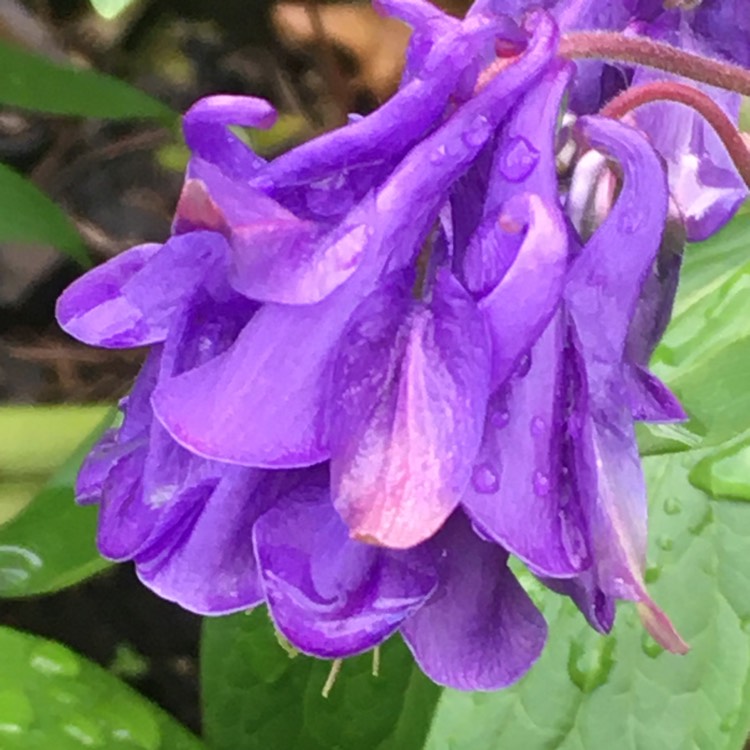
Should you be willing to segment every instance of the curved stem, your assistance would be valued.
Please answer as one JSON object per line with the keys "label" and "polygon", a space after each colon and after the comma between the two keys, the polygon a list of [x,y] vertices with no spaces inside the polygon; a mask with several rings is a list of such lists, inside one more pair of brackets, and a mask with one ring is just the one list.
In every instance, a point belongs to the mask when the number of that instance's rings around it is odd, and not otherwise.
{"label": "curved stem", "polygon": [[559,54],[570,59],[593,58],[644,66],[654,68],[750,96],[750,71],[741,67],[684,51],[667,44],[643,37],[634,37],[612,32],[576,32],[563,35],[560,42]]}
{"label": "curved stem", "polygon": [[613,99],[598,113],[612,118],[620,118],[632,110],[645,104],[663,101],[674,101],[690,107],[700,113],[714,129],[727,150],[743,180],[750,188],[750,150],[741,132],[737,130],[733,122],[715,102],[705,93],[687,84],[672,81],[668,82],[655,82],[627,89]]}

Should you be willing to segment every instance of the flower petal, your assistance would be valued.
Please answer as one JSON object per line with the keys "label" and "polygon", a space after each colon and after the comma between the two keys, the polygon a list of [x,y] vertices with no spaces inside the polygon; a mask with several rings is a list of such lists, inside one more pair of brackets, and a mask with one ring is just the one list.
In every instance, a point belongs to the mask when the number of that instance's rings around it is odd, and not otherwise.
{"label": "flower petal", "polygon": [[229,126],[268,128],[276,121],[276,113],[272,105],[263,99],[243,96],[216,95],[202,98],[190,108],[183,118],[183,129],[187,145],[196,156],[220,167],[222,171],[233,178],[246,179],[257,173],[266,163],[229,130]]}
{"label": "flower petal", "polygon": [[355,313],[341,343],[331,380],[335,392],[331,400],[331,476],[334,504],[355,537],[393,548],[410,548],[432,535],[456,507],[469,481],[475,455],[480,443],[488,394],[489,348],[485,327],[473,301],[447,271],[438,276],[429,304],[416,302],[411,296],[409,280],[402,276],[369,297]]}
{"label": "flower petal", "polygon": [[597,357],[609,362],[620,361],[629,327],[645,280],[656,258],[667,218],[668,199],[664,175],[659,158],[644,138],[634,130],[616,121],[598,117],[584,117],[579,120],[580,129],[592,146],[602,149],[619,162],[624,173],[622,190],[609,215],[588,241],[572,266],[566,286],[565,296],[574,318],[584,349],[597,349]]}
{"label": "flower petal", "polygon": [[152,245],[137,246],[89,272],[70,286],[57,301],[57,321],[69,333],[85,343],[111,348],[129,348],[156,343],[165,340],[173,314],[180,304],[204,279],[207,267],[223,262],[228,249],[225,240],[215,232],[196,232],[172,238],[164,246]]}
{"label": "flower petal", "polygon": [[303,651],[324,658],[349,656],[375,647],[396,630],[404,619],[424,603],[435,587],[434,573],[417,552],[399,553],[382,550],[351,540],[346,528],[331,506],[327,488],[321,487],[304,491],[293,502],[271,509],[255,523],[254,541],[269,610],[278,628],[293,645]]}
{"label": "flower petal", "polygon": [[562,315],[557,314],[530,353],[529,369],[512,378],[490,401],[482,446],[476,460],[471,482],[462,501],[463,506],[484,534],[524,561],[538,574],[558,577],[573,576],[591,563],[585,541],[585,530],[570,513],[569,503],[574,492],[565,460],[563,444],[566,378],[563,355],[565,341]]}
{"label": "flower petal", "polygon": [[161,597],[176,602],[185,609],[204,615],[220,615],[249,608],[262,602],[264,598],[256,564],[252,541],[253,524],[273,501],[279,484],[285,478],[274,473],[240,467],[224,466],[217,485],[209,495],[193,506],[173,528],[147,549],[136,556],[136,569],[140,580]]}
{"label": "flower petal", "polygon": [[500,547],[480,540],[472,531],[467,521],[459,514],[451,519],[432,545],[440,553],[439,586],[432,599],[403,624],[402,633],[422,670],[436,683],[461,690],[495,690],[512,684],[528,670],[541,653],[547,633],[545,621],[506,565],[507,555]]}
{"label": "flower petal", "polygon": [[567,234],[560,212],[554,207],[549,207],[537,195],[523,195],[507,203],[494,230],[495,237],[516,233],[525,226],[525,233],[516,258],[498,285],[480,301],[479,306],[487,321],[492,339],[492,386],[495,390],[506,381],[524,354],[542,333],[552,317],[560,302],[567,263],[568,245]]}

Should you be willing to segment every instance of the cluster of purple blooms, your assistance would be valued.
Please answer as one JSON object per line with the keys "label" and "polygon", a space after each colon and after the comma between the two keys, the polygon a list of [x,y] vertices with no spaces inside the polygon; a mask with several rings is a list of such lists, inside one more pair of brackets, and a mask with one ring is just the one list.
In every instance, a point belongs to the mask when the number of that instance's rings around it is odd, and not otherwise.
{"label": "cluster of purple blooms", "polygon": [[[683,420],[681,405],[645,367],[670,315],[683,240],[708,237],[729,219],[747,193],[720,141],[703,119],[680,105],[656,104],[635,113],[627,123],[592,114],[623,87],[664,74],[591,61],[575,65],[557,54],[561,31],[608,28],[651,37],[750,66],[750,15],[747,0],[694,3],[548,1],[530,11],[522,0],[477,0],[464,20],[453,19],[423,0],[388,0],[381,5],[414,28],[399,92],[377,110],[266,163],[238,139],[228,126],[268,127],[275,118],[270,104],[255,98],[213,95],[197,103],[183,119],[191,159],[168,242],[134,247],[76,281],[59,301],[58,317],[65,330],[82,341],[103,347],[151,347],[147,361],[122,409],[122,423],[103,437],[80,471],[78,502],[100,504],[99,548],[109,559],[134,561],[141,580],[158,594],[200,614],[219,615],[266,604],[277,629],[299,650],[328,659],[366,652],[399,630],[424,672],[439,683],[463,689],[495,690],[520,678],[540,654],[547,634],[544,619],[506,565],[512,553],[549,587],[572,598],[594,628],[606,633],[613,624],[615,599],[636,601],[648,629],[663,646],[679,651],[686,647],[645,590],[646,494],[634,432],[634,420]],[[731,117],[738,114],[738,96],[711,91]],[[573,143],[579,155],[560,177],[562,153]]]}

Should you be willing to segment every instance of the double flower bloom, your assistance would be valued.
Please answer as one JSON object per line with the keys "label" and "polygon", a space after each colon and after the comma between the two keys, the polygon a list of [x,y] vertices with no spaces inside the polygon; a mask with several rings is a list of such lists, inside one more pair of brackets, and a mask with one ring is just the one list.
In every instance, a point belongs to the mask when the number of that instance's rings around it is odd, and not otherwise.
{"label": "double flower bloom", "polygon": [[[192,157],[168,242],[135,247],[82,277],[60,299],[57,316],[67,332],[90,344],[117,348],[151,346],[148,360],[123,408],[123,421],[91,452],[78,479],[78,500],[101,504],[98,546],[110,559],[135,561],[140,578],[157,593],[201,614],[222,614],[266,603],[277,628],[297,649],[329,659],[371,649],[399,629],[423,670],[436,682],[463,689],[496,689],[517,680],[540,654],[547,633],[544,620],[506,565],[509,552],[545,583],[574,600],[594,627],[606,633],[612,626],[616,598],[637,601],[646,626],[663,646],[679,651],[686,647],[645,590],[646,498],[633,421],[684,419],[679,403],[645,367],[669,317],[684,236],[706,237],[729,219],[746,192],[721,144],[699,116],[662,104],[633,116],[631,124],[588,114],[560,128],[559,113],[567,95],[578,113],[596,110],[614,78],[622,88],[632,74],[592,61],[577,67],[557,54],[561,28],[628,28],[698,49],[704,15],[719,29],[727,2],[684,12],[641,2],[636,11],[611,3],[565,2],[510,18],[480,0],[461,22],[420,0],[388,0],[385,8],[414,27],[403,83],[394,97],[376,111],[265,163],[234,136],[228,125],[267,127],[275,116],[266,101],[218,95],[198,102],[185,116],[184,129]],[[748,34],[734,30],[716,51],[747,63]],[[559,179],[561,153],[574,148],[578,156]],[[729,94],[723,104],[731,115],[737,103]],[[690,134],[678,143],[669,130]]]}

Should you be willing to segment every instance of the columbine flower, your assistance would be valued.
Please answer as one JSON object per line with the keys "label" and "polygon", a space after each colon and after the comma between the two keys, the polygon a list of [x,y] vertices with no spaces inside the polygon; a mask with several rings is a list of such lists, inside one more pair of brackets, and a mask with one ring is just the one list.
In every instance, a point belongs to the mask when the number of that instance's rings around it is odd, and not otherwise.
{"label": "columbine flower", "polygon": [[[574,127],[575,140],[607,156],[581,190],[586,158],[575,171],[570,194],[560,193],[556,168],[557,117],[566,92],[581,85],[572,65],[557,55],[558,29],[550,14],[535,10],[518,23],[477,3],[462,23],[417,0],[388,5],[415,28],[400,92],[376,112],[266,163],[235,138],[228,125],[266,126],[274,119],[270,105],[257,99],[222,96],[201,100],[185,116],[185,136],[193,155],[168,242],[134,248],[76,281],[60,300],[57,316],[66,331],[91,344],[115,347],[152,345],[151,354],[123,410],[124,420],[92,453],[79,476],[78,501],[101,503],[99,548],[113,559],[134,559],[140,577],[156,592],[202,614],[219,614],[267,603],[277,628],[301,651],[328,658],[361,653],[399,629],[426,673],[440,683],[468,689],[494,689],[516,680],[537,659],[545,638],[544,621],[505,564],[510,551],[554,589],[570,595],[599,630],[610,629],[617,597],[639,602],[646,625],[662,644],[677,651],[685,647],[643,585],[646,524],[645,492],[634,435],[634,419],[674,420],[685,416],[672,395],[645,367],[667,322],[676,283],[682,222],[670,216],[669,186],[659,157],[642,132],[603,117],[582,117]],[[562,26],[579,17],[585,4],[573,1],[555,7]]]}

